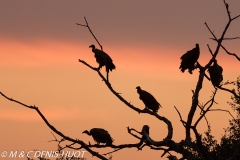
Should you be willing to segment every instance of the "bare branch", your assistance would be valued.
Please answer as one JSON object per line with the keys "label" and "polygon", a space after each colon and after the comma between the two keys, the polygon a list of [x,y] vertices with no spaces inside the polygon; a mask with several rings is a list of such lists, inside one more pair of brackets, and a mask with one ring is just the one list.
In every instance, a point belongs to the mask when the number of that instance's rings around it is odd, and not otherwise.
{"label": "bare branch", "polygon": [[229,19],[229,21],[231,21],[231,17],[229,9],[229,5],[225,2],[225,0],[224,1],[224,2],[226,9]]}
{"label": "bare branch", "polygon": [[203,69],[200,69],[200,73],[199,75],[197,84],[195,89],[194,94],[192,98],[192,102],[190,110],[188,114],[188,117],[186,127],[186,141],[191,141],[190,129],[191,129],[192,122],[196,109],[198,105],[198,101],[199,101],[198,99],[200,91],[202,88],[203,81],[205,74],[205,68],[201,68]]}
{"label": "bare branch", "polygon": [[213,95],[212,98],[204,105],[208,105],[206,104],[210,103],[206,110],[202,110],[203,113],[201,115],[195,123],[194,125],[196,129],[198,123],[199,123],[201,119],[202,119],[212,106],[213,105],[215,96],[217,92],[217,89],[215,89],[214,93],[213,91]]}
{"label": "bare branch", "polygon": [[234,53],[229,52],[223,45],[220,46],[224,49],[227,54],[234,56],[239,60],[237,61],[240,61],[240,57],[239,57]]}
{"label": "bare branch", "polygon": [[213,57],[213,53],[209,45],[207,44],[209,51]]}
{"label": "bare branch", "polygon": [[[202,108],[199,104],[198,107],[200,108],[201,112],[200,114],[202,114],[204,111],[203,106]],[[206,122],[208,126],[208,121],[205,115],[204,116],[204,117],[206,121]]]}
{"label": "bare branch", "polygon": [[158,119],[166,123],[168,127],[168,134],[166,138],[167,139],[172,139],[173,132],[173,128],[171,122],[166,118],[157,114],[157,113],[151,111],[147,109],[144,109],[142,110],[136,107],[131,104],[126,100],[117,92],[113,89],[110,82],[105,79],[105,78],[101,73],[99,70],[97,70],[93,67],[88,64],[84,61],[79,59],[79,63],[80,62],[92,69],[96,71],[101,78],[105,83],[111,92],[121,101],[130,108],[139,113],[139,114],[142,113],[147,113],[154,116]]}
{"label": "bare branch", "polygon": [[87,27],[92,35],[99,45],[102,51],[103,49],[103,47],[102,46],[95,36],[91,30],[86,18],[87,17],[84,17],[86,25],[84,25],[77,23],[75,24],[85,27]]}
{"label": "bare branch", "polygon": [[234,116],[232,115],[230,111],[222,109],[211,109],[208,111],[221,111],[228,112],[233,119],[235,120]]}
{"label": "bare branch", "polygon": [[176,110],[180,118],[180,120],[185,128],[186,125],[186,122],[183,120],[181,115],[178,109],[174,106],[174,107]]}
{"label": "bare branch", "polygon": [[240,17],[240,15],[236,16],[233,18],[231,19],[234,20]]}
{"label": "bare branch", "polygon": [[[231,38],[223,38],[223,40],[231,40],[240,39],[240,37],[235,37]],[[208,38],[215,41],[217,41],[213,38]]]}
{"label": "bare branch", "polygon": [[114,150],[113,151],[102,154],[105,156],[112,153],[116,152],[122,149],[125,149],[123,148],[119,148]]}
{"label": "bare branch", "polygon": [[140,140],[141,140],[141,138],[131,132],[132,131],[134,131],[138,133],[139,134],[140,134],[142,133],[138,131],[133,128],[131,128],[127,127],[128,133],[135,137],[136,138]]}
{"label": "bare branch", "polygon": [[48,127],[54,132],[65,139],[66,140],[82,145],[82,148],[86,149],[88,152],[92,154],[92,155],[104,160],[106,160],[108,159],[98,153],[92,150],[88,147],[87,146],[83,141],[79,140],[78,141],[66,136],[55,128],[55,127],[51,125],[41,112],[38,108],[39,107],[34,106],[30,106],[18,101],[8,97],[1,92],[0,91],[0,95],[9,100],[19,104],[25,107],[32,109],[34,109],[39,115],[43,120]]}
{"label": "bare branch", "polygon": [[225,88],[224,88],[221,86],[217,86],[219,89],[232,93],[235,97],[240,98],[240,96],[236,94],[235,90],[234,89],[232,90]]}
{"label": "bare branch", "polygon": [[204,24],[205,24],[207,28],[214,38],[210,38],[212,39],[216,41],[217,41],[217,38],[213,32],[208,25],[206,21]]}
{"label": "bare branch", "polygon": [[[234,53],[229,52],[221,43],[221,46],[226,53],[232,56],[235,56],[236,57],[238,61],[240,61],[240,57],[239,57]],[[215,39],[211,38],[209,38],[213,40]],[[211,54],[213,55],[212,51]],[[210,48],[209,47],[209,49],[210,49]]]}
{"label": "bare branch", "polygon": [[93,70],[98,71],[98,69],[93,67],[84,61],[79,59],[79,63],[80,62],[87,66]]}
{"label": "bare branch", "polygon": [[205,67],[206,68],[208,68],[211,64],[212,62],[216,57],[219,51],[220,46],[222,46],[222,42],[224,39],[224,37],[230,25],[233,20],[239,17],[240,16],[237,16],[233,19],[231,19],[231,16],[229,10],[229,6],[225,1],[225,0],[224,1],[224,2],[227,12],[229,19],[227,24],[226,25],[224,30],[223,31],[220,39],[217,39],[216,37],[209,27],[205,21],[205,24],[206,26],[212,35],[213,36],[213,40],[217,41],[218,44],[212,58],[209,62]]}

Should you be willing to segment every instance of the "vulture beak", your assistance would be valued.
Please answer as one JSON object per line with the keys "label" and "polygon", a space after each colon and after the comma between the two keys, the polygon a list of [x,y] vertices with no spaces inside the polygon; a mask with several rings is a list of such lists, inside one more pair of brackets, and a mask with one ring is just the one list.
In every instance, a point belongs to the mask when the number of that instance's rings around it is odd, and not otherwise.
{"label": "vulture beak", "polygon": [[87,133],[89,131],[86,130],[81,133]]}
{"label": "vulture beak", "polygon": [[95,46],[93,44],[88,47],[90,48],[95,48]]}

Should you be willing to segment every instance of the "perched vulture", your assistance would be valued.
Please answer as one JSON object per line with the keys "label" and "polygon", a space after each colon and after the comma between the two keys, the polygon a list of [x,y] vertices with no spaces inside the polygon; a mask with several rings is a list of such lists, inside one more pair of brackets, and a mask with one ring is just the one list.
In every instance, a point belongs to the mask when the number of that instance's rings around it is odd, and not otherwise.
{"label": "perched vulture", "polygon": [[150,144],[151,143],[148,143],[152,141],[150,137],[149,136],[149,126],[148,125],[144,125],[141,132],[142,136],[141,140],[138,145],[139,150],[140,149],[144,141],[146,144]]}
{"label": "perched vulture", "polygon": [[150,140],[149,133],[149,126],[148,125],[144,125],[142,129],[142,136],[143,134],[142,139],[145,140],[147,142],[151,141]]}
{"label": "perched vulture", "polygon": [[112,71],[112,70],[117,68],[115,66],[112,61],[112,60],[108,54],[101,50],[95,48],[95,45],[91,45],[91,46],[88,47],[93,49],[92,50],[92,51],[95,55],[96,61],[99,65],[98,69],[100,69],[104,66],[105,66],[107,74],[107,79],[108,81],[108,76],[109,70]]}
{"label": "perched vulture", "polygon": [[179,70],[180,68],[183,73],[187,68],[189,72],[191,75],[192,73],[192,72],[195,68],[195,64],[197,61],[199,57],[200,53],[200,51],[199,44],[196,44],[196,47],[191,50],[187,51],[184,55],[182,55],[180,59],[182,59],[181,66],[180,64]]}
{"label": "perched vulture", "polygon": [[153,112],[157,112],[159,108],[160,106],[161,108],[161,106],[153,96],[149,93],[148,92],[141,89],[140,86],[138,86],[136,87],[137,91],[138,95],[139,93],[139,99],[142,100],[145,105],[145,107],[153,111]]}
{"label": "perched vulture", "polygon": [[106,145],[112,145],[113,141],[113,140],[109,133],[107,133],[109,132],[101,128],[92,128],[90,131],[90,132],[86,130],[81,133],[86,133],[87,135],[92,136],[95,142],[97,142],[97,144],[104,143],[106,143]]}
{"label": "perched vulture", "polygon": [[217,64],[217,61],[215,60],[213,65],[209,67],[208,71],[210,75],[211,83],[212,81],[213,86],[220,86],[218,85],[222,82],[223,78],[222,74],[223,70],[221,66]]}

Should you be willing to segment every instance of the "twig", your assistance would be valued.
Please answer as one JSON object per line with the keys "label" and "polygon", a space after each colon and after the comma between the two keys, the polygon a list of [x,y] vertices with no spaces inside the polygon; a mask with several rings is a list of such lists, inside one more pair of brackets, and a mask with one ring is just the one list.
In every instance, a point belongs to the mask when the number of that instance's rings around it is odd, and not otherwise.
{"label": "twig", "polygon": [[186,125],[186,122],[183,120],[181,115],[178,109],[174,106],[174,107],[178,114],[180,118],[180,120],[185,128]]}
{"label": "twig", "polygon": [[215,89],[214,93],[213,91],[213,96],[212,97],[206,104],[210,103],[206,110],[201,111],[203,112],[196,122],[195,123],[194,125],[196,129],[198,123],[199,123],[201,119],[202,119],[212,106],[213,105],[215,96],[217,92],[217,89]]}
{"label": "twig", "polygon": [[228,112],[233,119],[235,120],[234,116],[232,115],[230,111],[222,109],[211,109],[208,111],[221,111]]}
{"label": "twig", "polygon": [[[238,57],[238,55],[234,53],[229,52],[221,43],[222,50],[223,49],[228,55],[235,56],[235,59],[236,57],[238,61],[240,61],[240,57]],[[209,38],[211,39],[215,41],[217,41],[213,38]],[[213,56],[212,52],[211,53]]]}
{"label": "twig", "polygon": [[[231,38],[223,38],[223,40],[231,40],[240,39],[240,37],[235,37]],[[215,40],[214,38],[210,38],[210,39]]]}
{"label": "twig", "polygon": [[133,128],[131,128],[127,127],[128,133],[135,137],[136,138],[140,140],[141,140],[141,138],[131,132],[132,131],[134,131],[138,133],[139,134],[140,134],[142,133],[138,131]]}
{"label": "twig", "polygon": [[236,94],[235,90],[231,90],[226,88],[224,88],[221,86],[216,86],[220,89],[231,93],[237,98],[240,98],[240,96]]}
{"label": "twig", "polygon": [[84,142],[79,140],[80,141],[78,141],[66,136],[55,128],[55,127],[51,125],[41,112],[38,108],[39,107],[34,106],[30,106],[18,101],[8,97],[1,92],[0,91],[0,95],[1,95],[5,98],[9,100],[14,102],[31,109],[34,109],[39,115],[43,120],[48,127],[54,132],[65,139],[69,141],[74,142],[78,144],[83,145],[81,146],[85,149],[94,156],[95,156],[101,159],[106,160],[108,159],[98,153],[92,150],[88,147],[87,146]]}
{"label": "twig", "polygon": [[79,63],[80,62],[97,72],[98,74],[105,83],[111,92],[121,101],[130,108],[139,113],[146,113],[154,116],[158,119],[166,123],[168,128],[168,134],[166,138],[167,139],[172,139],[173,132],[173,128],[171,122],[166,118],[157,114],[157,113],[151,111],[147,109],[144,109],[142,110],[136,107],[131,104],[126,100],[117,92],[113,89],[110,82],[106,80],[106,79],[101,73],[99,70],[97,70],[93,67],[84,61],[79,59]]}
{"label": "twig", "polygon": [[105,156],[112,153],[116,152],[124,148],[120,148],[113,150],[113,151],[102,154]]}
{"label": "twig", "polygon": [[227,54],[234,56],[239,60],[237,61],[240,61],[240,57],[239,57],[234,53],[229,52],[223,45],[220,46],[224,49]]}
{"label": "twig", "polygon": [[90,28],[87,21],[86,17],[84,15],[84,17],[86,24],[87,25],[83,25],[78,23],[75,24],[85,27],[87,27],[92,35],[99,45],[102,51],[103,49],[103,47],[102,46],[93,33]]}

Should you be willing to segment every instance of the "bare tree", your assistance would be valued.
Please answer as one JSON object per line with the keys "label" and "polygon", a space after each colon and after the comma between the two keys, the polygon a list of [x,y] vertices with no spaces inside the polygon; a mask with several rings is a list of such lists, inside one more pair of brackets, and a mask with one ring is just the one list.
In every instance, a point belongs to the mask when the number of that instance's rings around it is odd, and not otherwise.
{"label": "bare tree", "polygon": [[[238,55],[227,50],[223,43],[226,40],[231,40],[240,39],[239,37],[226,38],[225,36],[229,28],[233,21],[240,17],[240,15],[233,17],[230,13],[229,6],[224,0],[224,3],[228,17],[228,21],[220,37],[217,37],[207,23],[205,21],[205,26],[212,35],[211,39],[215,41],[217,45],[214,51],[208,44],[207,46],[212,57],[205,65],[196,62],[193,69],[199,70],[198,79],[196,83],[196,87],[193,91],[192,101],[186,122],[182,117],[180,111],[174,106],[182,124],[185,129],[185,138],[179,142],[173,141],[173,127],[171,121],[166,117],[146,108],[142,110],[130,103],[115,90],[108,79],[104,77],[99,68],[95,68],[83,60],[79,59],[79,62],[85,65],[97,73],[100,78],[104,81],[106,86],[109,90],[111,92],[130,109],[140,114],[147,114],[156,118],[161,122],[166,124],[168,132],[164,139],[161,141],[154,140],[150,135],[150,127],[147,125],[143,125],[141,132],[128,126],[126,131],[132,136],[136,138],[136,143],[122,144],[114,145],[116,144],[88,144],[81,140],[69,137],[51,125],[39,109],[38,107],[25,104],[21,102],[8,97],[8,96],[1,92],[0,93],[6,99],[19,104],[27,108],[35,110],[50,129],[62,139],[59,140],[54,136],[58,146],[59,151],[68,148],[75,150],[85,149],[92,155],[104,160],[108,160],[107,156],[122,149],[133,148],[140,150],[144,149],[144,147],[148,147],[153,150],[163,150],[161,157],[165,156],[171,159],[176,159],[173,153],[178,153],[182,155],[181,159],[189,159],[194,151],[198,151],[201,156],[205,159],[209,159],[209,152],[206,148],[203,143],[201,134],[198,131],[198,123],[204,119],[207,121],[206,114],[212,111],[224,111],[230,113],[228,110],[212,109],[212,107],[215,103],[215,97],[218,92],[227,91],[235,97],[240,97],[235,91],[234,89],[230,89],[223,87],[226,85],[231,83],[227,82],[221,82],[221,78],[217,83],[213,83],[215,88],[210,99],[201,106],[199,102],[199,95],[202,89],[204,77],[213,82],[214,71],[211,73],[209,78],[207,71],[211,72],[210,68],[217,64],[217,57],[221,48],[230,56],[240,61],[240,59]],[[77,25],[88,28],[103,52],[103,47],[91,30],[86,18],[84,16],[85,24],[81,24],[77,23]],[[112,148],[112,151],[104,154],[94,151],[94,148],[105,148],[107,147]],[[63,147],[61,145],[63,141],[69,143]],[[197,109],[201,112],[200,116],[196,115]],[[222,73],[217,68],[217,73]],[[193,130],[194,136],[190,135]],[[198,120],[193,121],[194,117]]]}

